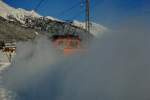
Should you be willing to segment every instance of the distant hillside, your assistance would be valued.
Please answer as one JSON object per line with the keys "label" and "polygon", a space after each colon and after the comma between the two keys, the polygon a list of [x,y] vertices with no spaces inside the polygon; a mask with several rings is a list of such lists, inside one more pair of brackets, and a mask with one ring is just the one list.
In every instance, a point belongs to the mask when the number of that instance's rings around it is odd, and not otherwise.
{"label": "distant hillside", "polygon": [[5,19],[1,17],[0,18],[0,39],[14,39],[20,41],[18,40],[24,41],[29,39],[33,39],[35,36],[35,30],[31,29],[27,29],[20,26],[20,24],[12,23],[11,23]]}
{"label": "distant hillside", "polygon": [[[6,19],[2,17],[0,17],[0,39],[13,39],[25,41],[26,40],[33,39],[38,35],[45,35],[49,37],[56,34],[79,34],[79,35],[82,40],[86,40],[87,36],[90,37],[92,37],[92,35],[88,34],[86,34],[85,30],[82,29],[78,27],[74,26],[71,25],[65,22],[54,21],[44,18],[33,18],[27,17],[25,23],[25,24],[20,23],[19,21],[13,18],[12,17],[11,20]],[[13,19],[13,22],[12,20]]]}
{"label": "distant hillside", "polygon": [[78,34],[82,40],[85,40],[90,37],[97,36],[94,34],[102,32],[106,30],[106,28],[98,24],[94,24],[94,26],[91,26],[91,32],[95,32],[94,33],[88,34],[86,33],[85,28],[85,24],[81,22],[77,21],[68,22],[57,19],[50,16],[44,17],[40,15],[33,11],[28,11],[21,8],[16,9],[12,7],[11,7],[2,1],[0,0],[0,22],[0,38],[10,38],[18,40],[23,40],[34,39],[37,35],[46,35],[50,37],[55,34]]}

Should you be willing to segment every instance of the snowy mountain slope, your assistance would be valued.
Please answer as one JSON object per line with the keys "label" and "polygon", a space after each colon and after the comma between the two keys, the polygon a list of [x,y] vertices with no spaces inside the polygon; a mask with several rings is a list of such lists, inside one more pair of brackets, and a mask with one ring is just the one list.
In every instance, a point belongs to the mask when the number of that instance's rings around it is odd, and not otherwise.
{"label": "snowy mountain slope", "polygon": [[[28,11],[21,8],[14,9],[16,8],[11,7],[5,3],[1,0],[0,1],[0,16],[1,16],[6,19],[8,19],[8,16],[12,15],[10,16],[12,16],[20,22],[22,23],[26,23],[24,21],[24,17],[27,16],[39,18],[42,17],[42,16],[37,13],[36,12],[32,10],[33,11]],[[99,37],[99,35],[103,34],[106,30],[107,32],[107,28],[99,24],[97,24],[93,22],[91,24],[91,32],[94,36]],[[72,20],[72,25],[85,29],[85,24],[84,22],[80,22],[76,20],[74,20],[73,22]],[[65,21],[63,21],[58,19],[50,16],[46,16],[45,18],[52,20],[63,22]]]}
{"label": "snowy mountain slope", "polygon": [[7,18],[8,14],[11,14],[15,9],[11,7],[4,3],[2,2],[4,1],[0,0],[0,16],[5,17],[3,18]]}
{"label": "snowy mountain slope", "polygon": [[40,17],[42,17],[40,15],[33,11],[27,11],[23,9],[20,8],[16,9],[12,7],[11,7],[2,1],[0,0],[0,16],[4,17],[6,20],[8,16],[11,15],[12,16],[21,22],[23,22],[23,18],[26,16]]}
{"label": "snowy mountain slope", "polygon": [[[25,16],[35,17],[40,18],[38,17],[43,17],[37,13],[33,10],[32,11],[28,11],[24,9],[20,8],[14,9],[16,8],[11,7],[5,3],[1,0],[0,1],[0,16],[4,17],[6,20],[9,15],[10,15],[17,19],[18,20],[23,23],[23,20]],[[52,20],[59,20],[50,16],[45,17]]]}
{"label": "snowy mountain slope", "polygon": [[50,16],[46,16],[45,18],[56,21],[65,22],[61,20]]}
{"label": "snowy mountain slope", "polygon": [[[90,31],[94,36],[98,37],[106,31],[109,29],[99,24],[92,22],[91,24]],[[85,29],[85,23],[84,22],[80,22],[76,20],[75,20],[71,23],[74,25],[82,28]]]}

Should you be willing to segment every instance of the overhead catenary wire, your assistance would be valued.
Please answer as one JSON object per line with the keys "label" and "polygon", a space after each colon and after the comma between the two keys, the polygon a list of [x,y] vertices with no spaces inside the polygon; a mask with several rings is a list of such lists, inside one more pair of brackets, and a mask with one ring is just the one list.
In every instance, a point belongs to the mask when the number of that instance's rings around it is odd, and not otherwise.
{"label": "overhead catenary wire", "polygon": [[[80,7],[84,8],[84,6],[83,6],[85,2],[86,4],[85,0],[79,0],[81,1],[77,3],[71,7],[65,10],[58,15],[61,16],[62,16],[68,13],[70,13],[68,12],[74,9],[74,8],[79,7],[80,4]],[[83,12],[82,8],[79,13],[78,11],[75,15],[74,13],[74,16],[69,19],[73,19],[79,17],[82,13],[83,15],[83,13],[85,10],[85,8]]]}
{"label": "overhead catenary wire", "polygon": [[[81,11],[74,15],[71,19],[75,19],[79,17],[80,17],[81,13],[82,15],[84,11],[85,13],[85,9]],[[100,1],[97,2],[93,5],[91,5],[91,9],[89,10],[91,10],[97,7],[100,3]]]}
{"label": "overhead catenary wire", "polygon": [[[69,15],[69,12],[78,7],[80,6],[78,5],[82,6],[84,2],[85,4],[85,1],[84,0],[80,0],[80,1],[76,3],[72,6],[64,10],[57,15],[59,17],[61,17],[67,14],[68,13]],[[36,6],[35,6],[34,10],[36,13],[41,5],[45,0],[40,0]],[[81,12],[82,12],[82,11],[81,10]]]}
{"label": "overhead catenary wire", "polygon": [[[80,6],[82,6],[84,5],[85,1],[86,0],[81,0],[79,1],[72,6],[66,9],[59,13],[61,14],[58,14],[58,17],[61,17],[67,14],[68,12],[68,14],[74,9]],[[81,17],[79,16],[83,14],[85,10],[85,8],[83,7],[84,9],[84,10],[82,10],[78,13],[77,13],[72,17],[69,19],[74,19],[79,17]],[[41,5],[45,0],[40,0],[39,2],[34,9],[34,11],[37,11]],[[100,4],[100,1],[96,2],[93,6],[92,4],[91,9],[93,9],[98,5]]]}
{"label": "overhead catenary wire", "polygon": [[45,0],[40,0],[39,2],[34,9],[34,11],[38,11],[38,9]]}
{"label": "overhead catenary wire", "polygon": [[58,13],[58,17],[61,17],[65,15],[74,9],[78,7],[79,7],[79,6],[81,3],[82,2],[78,2],[76,3],[72,6],[66,9],[59,14]]}
{"label": "overhead catenary wire", "polygon": [[[81,3],[82,2],[78,2],[76,3],[72,6],[64,10],[57,15],[59,17],[61,17],[65,15],[74,9],[78,7],[79,7],[79,6]],[[38,11],[38,10],[41,5],[45,0],[40,0],[39,2],[34,9],[35,12]]]}

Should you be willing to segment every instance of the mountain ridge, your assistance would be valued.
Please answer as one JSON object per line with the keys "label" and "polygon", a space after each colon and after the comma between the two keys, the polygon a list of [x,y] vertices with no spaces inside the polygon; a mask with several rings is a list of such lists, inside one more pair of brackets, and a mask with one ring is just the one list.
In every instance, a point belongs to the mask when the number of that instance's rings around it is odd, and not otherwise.
{"label": "mountain ridge", "polygon": [[[0,11],[0,16],[8,20],[9,18],[7,17],[11,16],[13,17],[21,23],[25,24],[25,20],[24,20],[26,16],[29,17],[38,18],[43,17],[54,21],[58,21],[62,22],[60,21],[65,22],[63,21],[58,19],[50,16],[45,16],[47,17],[42,16],[34,11],[35,10],[28,11],[24,9],[20,8],[14,8],[5,3],[4,1],[0,0],[0,9],[1,13]],[[91,24],[91,34],[92,34],[97,37],[98,37],[99,34],[103,34],[106,30],[107,32],[107,28],[99,24],[92,22],[91,21],[92,26]],[[75,20],[73,20],[71,24],[75,26],[79,27],[83,29],[85,29],[85,24],[86,23]]]}

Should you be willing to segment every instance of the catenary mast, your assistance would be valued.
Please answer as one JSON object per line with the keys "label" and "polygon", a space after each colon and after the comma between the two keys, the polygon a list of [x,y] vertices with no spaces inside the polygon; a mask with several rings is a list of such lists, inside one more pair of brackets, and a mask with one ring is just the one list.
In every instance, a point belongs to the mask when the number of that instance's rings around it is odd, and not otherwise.
{"label": "catenary mast", "polygon": [[86,26],[85,24],[86,30],[89,34],[90,32],[90,0],[86,0],[85,3],[86,3],[85,6],[86,4],[86,9],[85,22]]}

